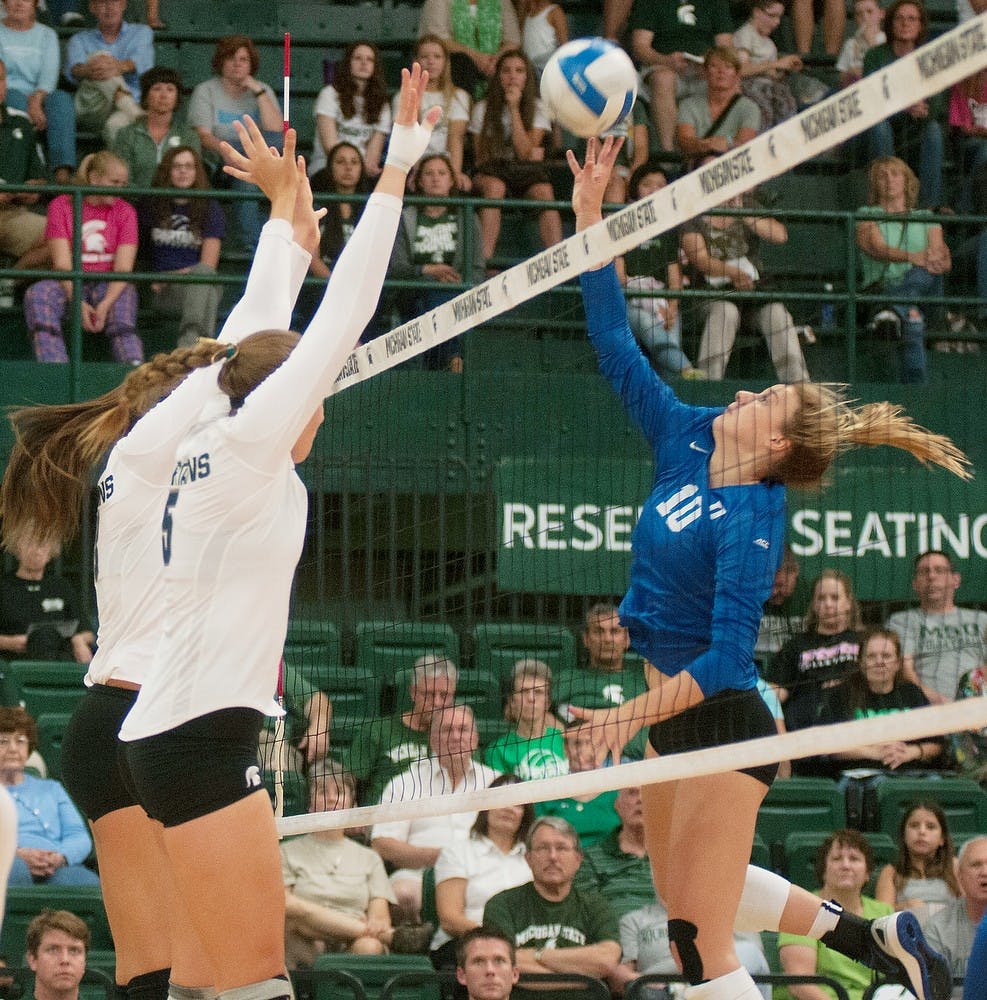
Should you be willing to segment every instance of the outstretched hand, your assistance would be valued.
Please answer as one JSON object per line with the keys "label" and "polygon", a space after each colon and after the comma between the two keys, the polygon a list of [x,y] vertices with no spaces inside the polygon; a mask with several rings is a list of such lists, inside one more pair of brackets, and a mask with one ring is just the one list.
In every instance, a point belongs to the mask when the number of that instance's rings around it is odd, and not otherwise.
{"label": "outstretched hand", "polygon": [[324,206],[318,209],[314,208],[312,191],[305,167],[304,157],[298,156],[297,160],[298,182],[292,219],[293,238],[296,243],[312,255],[316,255],[321,237],[319,223],[329,210]]}
{"label": "outstretched hand", "polygon": [[403,68],[398,108],[391,133],[385,165],[396,168],[407,174],[424,153],[430,142],[432,131],[441,116],[441,109],[438,105],[430,109],[423,122],[419,123],[420,103],[429,81],[429,75],[416,61],[410,70]]}
{"label": "outstretched hand", "polygon": [[239,151],[223,140],[220,145],[220,150],[225,162],[223,171],[235,179],[255,184],[272,202],[280,195],[294,199],[299,182],[299,171],[295,153],[297,136],[294,129],[288,129],[284,134],[283,153],[268,145],[262,132],[250,117],[245,115],[243,120],[233,122],[244,152]]}
{"label": "outstretched hand", "polygon": [[577,220],[577,230],[601,220],[604,196],[618,155],[623,145],[623,138],[608,136],[601,146],[597,138],[588,139],[584,166],[580,165],[572,150],[567,150],[567,159],[574,178],[572,205]]}

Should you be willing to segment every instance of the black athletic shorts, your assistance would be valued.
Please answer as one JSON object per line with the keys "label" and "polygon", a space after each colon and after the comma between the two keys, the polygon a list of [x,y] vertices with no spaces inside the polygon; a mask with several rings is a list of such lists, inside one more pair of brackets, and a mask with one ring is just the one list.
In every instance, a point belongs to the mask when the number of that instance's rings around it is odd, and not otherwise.
{"label": "black athletic shorts", "polygon": [[163,733],[124,744],[129,774],[139,800],[149,815],[167,827],[177,826],[228,806],[264,788],[258,753],[258,740],[264,716],[256,710],[238,707],[208,713]]}
{"label": "black athletic shorts", "polygon": [[[764,700],[756,689],[741,691],[727,689],[703,700],[700,704],[652,726],[649,731],[649,743],[661,756],[768,736],[777,734],[775,722]],[[779,770],[776,764],[737,769],[770,787]]]}
{"label": "black athletic shorts", "polygon": [[123,751],[124,745],[117,737],[123,721],[136,699],[138,692],[104,685],[95,685],[87,690],[74,711],[64,734],[61,751],[62,780],[66,790],[88,820],[95,821],[114,811],[139,805],[127,776],[127,765]]}
{"label": "black athletic shorts", "polygon": [[495,159],[475,167],[474,175],[481,174],[500,179],[506,186],[506,198],[524,198],[530,188],[536,184],[550,183],[550,176],[546,167],[538,162]]}

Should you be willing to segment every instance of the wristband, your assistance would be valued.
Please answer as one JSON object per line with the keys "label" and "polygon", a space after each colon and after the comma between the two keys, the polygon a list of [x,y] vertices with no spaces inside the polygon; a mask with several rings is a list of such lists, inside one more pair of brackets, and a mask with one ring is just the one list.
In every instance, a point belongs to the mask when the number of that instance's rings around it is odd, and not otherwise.
{"label": "wristband", "polygon": [[408,173],[423,154],[428,146],[431,136],[431,130],[417,122],[411,125],[394,124],[390,136],[385,164],[391,166]]}

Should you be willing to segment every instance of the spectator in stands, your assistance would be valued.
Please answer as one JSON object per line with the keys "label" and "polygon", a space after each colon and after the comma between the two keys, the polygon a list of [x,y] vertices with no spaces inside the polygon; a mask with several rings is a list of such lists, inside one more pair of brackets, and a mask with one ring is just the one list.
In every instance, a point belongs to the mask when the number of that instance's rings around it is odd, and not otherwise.
{"label": "spectator in stands", "polygon": [[[280,106],[272,88],[267,84],[256,79],[260,64],[260,54],[254,42],[246,35],[236,34],[223,37],[217,42],[211,63],[215,75],[199,84],[193,89],[188,112],[188,122],[199,134],[204,157],[212,167],[220,163],[220,143],[225,140],[235,149],[240,150],[240,142],[233,123],[248,114],[264,133],[268,143],[279,148],[282,140],[283,120]],[[256,245],[264,219],[258,202],[253,199],[238,199],[230,206],[238,237],[246,249],[252,250]],[[228,177],[218,168],[215,174],[216,186],[229,186],[232,190],[257,192],[249,183]]]}
{"label": "spectator in stands", "polygon": [[[294,666],[286,660],[282,669],[282,691],[283,707],[286,713],[284,724],[286,747],[279,747],[275,739],[275,719],[265,716],[265,723],[260,735],[259,752],[262,767],[269,772],[280,766],[296,773],[302,773],[323,763],[330,749],[330,737],[333,714],[332,705],[328,694],[318,689]],[[286,754],[278,761],[282,748]]]}
{"label": "spectator in stands", "polygon": [[508,1000],[520,974],[516,962],[514,942],[496,928],[482,926],[468,932],[459,939],[456,949],[456,973],[458,982],[466,989],[467,1000]]}
{"label": "spectator in stands", "polygon": [[511,730],[490,744],[484,754],[484,761],[496,770],[514,775],[523,780],[553,777],[569,772],[561,724],[551,711],[552,697],[552,671],[546,663],[532,658],[524,658],[515,662],[512,671],[511,691],[506,700],[504,717],[512,726]]}
{"label": "spectator in stands", "polygon": [[[368,955],[387,954],[393,938],[389,905],[396,902],[380,855],[344,835],[344,829],[336,828],[282,841],[281,858],[286,904],[286,960],[288,968],[310,967],[319,954],[339,951]],[[309,774],[309,811],[314,813],[350,809],[357,805],[354,778],[334,763],[320,761]]]}
{"label": "spectator in stands", "polygon": [[941,703],[955,699],[963,675],[987,663],[987,612],[956,606],[954,597],[963,580],[949,555],[941,550],[930,550],[918,556],[914,563],[912,587],[919,600],[919,607],[891,614],[887,626],[901,635],[905,675],[920,685],[931,703]]}
{"label": "spectator in stands", "polygon": [[[76,119],[71,97],[66,91],[58,89],[61,59],[59,42],[54,30],[37,22],[38,0],[10,0],[5,5],[5,15],[0,23],[0,53],[7,70],[7,105],[27,114],[36,132],[45,134],[48,155],[47,160],[55,182],[68,184],[76,163]],[[10,182],[10,178],[4,173],[4,179]]]}
{"label": "spectator in stands", "polygon": [[757,135],[761,127],[761,119],[757,104],[741,93],[740,84],[742,64],[738,53],[731,45],[713,47],[706,54],[704,60],[706,91],[683,99],[679,105],[675,133],[677,146],[688,160],[698,161],[707,156],[717,156],[749,141]]}
{"label": "spectator in stands", "polygon": [[[930,704],[921,689],[903,677],[900,638],[895,631],[878,627],[867,632],[861,640],[857,670],[840,684],[824,691],[818,718],[819,724],[831,724],[899,712]],[[944,739],[930,737],[911,741],[894,740],[857,747],[834,753],[829,759],[831,773],[858,768],[881,769],[895,772],[943,766]]]}
{"label": "spectator in stands", "polygon": [[[645,350],[659,374],[666,380],[679,377],[687,379],[703,378],[704,374],[694,367],[681,349],[680,303],[678,299],[665,297],[660,293],[666,288],[677,290],[683,287],[681,266],[679,259],[679,233],[677,227],[645,242],[616,259],[618,277],[628,292],[649,293],[627,296],[628,322],[635,337]],[[649,195],[666,186],[668,179],[661,161],[652,157],[642,164],[631,174],[627,189],[627,201],[632,202]]]}
{"label": "spectator in stands", "polygon": [[[467,839],[443,847],[435,863],[435,903],[440,926],[431,942],[431,958],[437,969],[454,965],[458,938],[480,925],[486,903],[494,894],[530,881],[531,871],[525,859],[525,843],[528,832],[535,818],[532,805],[495,807],[479,812]],[[519,778],[503,773],[490,784],[491,788],[518,783]]]}
{"label": "spectator in stands", "polygon": [[677,100],[705,93],[705,81],[699,62],[712,46],[730,46],[732,37],[733,24],[727,0],[712,0],[699,4],[678,0],[674,3],[655,3],[651,0],[635,0],[630,14],[631,50],[651,95],[651,114],[660,149],[669,153],[676,148]]}
{"label": "spectator in stands", "polygon": [[[534,807],[536,816],[561,818],[576,831],[582,847],[586,848],[604,838],[619,826],[620,818],[614,808],[617,791],[606,791],[601,793],[588,792],[575,796],[537,802]],[[574,727],[566,733],[566,752],[570,774],[593,770],[597,766],[594,745],[588,727]]]}
{"label": "spectator in stands", "polygon": [[199,154],[202,148],[198,132],[191,126],[175,117],[181,99],[182,83],[180,74],[170,67],[156,66],[142,74],[140,81],[141,91],[140,105],[145,113],[140,119],[123,127],[117,134],[110,148],[128,165],[131,187],[147,187],[151,185],[156,170],[167,152],[180,146],[189,147]]}
{"label": "spectator in stands", "polygon": [[839,570],[825,568],[813,583],[811,603],[805,618],[805,629],[786,643],[772,661],[767,679],[775,685],[784,706],[786,725],[789,730],[804,728],[815,724],[822,703],[823,691],[839,683],[855,671],[861,640],[861,614],[850,577]]}
{"label": "spectator in stands", "polygon": [[[892,906],[861,894],[873,871],[873,851],[867,838],[857,830],[843,829],[830,834],[821,844],[816,856],[815,873],[821,887],[816,894],[827,900],[834,900],[847,911],[867,919],[873,919],[893,912]],[[850,1000],[861,1000],[865,989],[871,984],[873,973],[869,968],[850,959],[812,938],[782,933],[778,940],[780,959],[784,973],[791,975],[819,975],[832,978],[846,989]],[[789,985],[783,997],[798,1000],[825,1000],[836,996],[831,989],[816,984]]]}
{"label": "spectator in stands", "polygon": [[[953,255],[954,269],[951,276],[956,283],[956,294],[969,294],[974,291],[979,303],[967,311],[967,324],[979,330],[987,329],[987,222],[982,221],[968,228]],[[968,177],[969,199],[969,212],[982,218],[987,218],[987,161],[972,171]]]}
{"label": "spectator in stands", "polygon": [[[339,142],[329,152],[326,166],[311,178],[312,193],[323,194],[367,195],[372,189],[365,172],[362,156],[358,148],[349,142]],[[346,241],[358,222],[365,204],[365,198],[356,199],[352,201],[333,201],[326,204],[327,212],[321,223],[321,239],[318,257],[313,258],[310,272],[317,277],[327,278]]]}
{"label": "spectator in stands", "polygon": [[[823,46],[826,54],[834,56],[838,53],[843,42],[846,28],[846,0],[822,0],[822,16]],[[791,0],[791,16],[797,51],[800,55],[807,55],[811,50],[814,31],[815,10],[817,6],[813,0]]]}
{"label": "spectator in stands", "polygon": [[365,738],[353,746],[351,769],[368,786],[364,801],[379,801],[384,787],[414,763],[427,757],[429,753],[429,734],[433,715],[453,706],[459,672],[450,658],[434,654],[425,654],[415,661],[409,688],[411,708],[373,721]]}
{"label": "spectator in stands", "polygon": [[956,856],[945,813],[941,805],[931,798],[911,804],[903,815],[897,832],[897,853],[892,862],[883,866],[877,878],[875,897],[899,910],[912,910],[923,925],[961,894],[956,875]]}
{"label": "spectator in stands", "polygon": [[149,27],[123,21],[127,0],[90,0],[89,9],[96,21],[96,28],[76,32],[67,43],[65,77],[77,88],[74,99],[78,128],[101,132],[107,144],[112,144],[115,135],[122,127],[135,121],[142,115],[139,77],[154,65],[153,33]]}
{"label": "spectator in stands", "polygon": [[853,8],[856,31],[843,44],[836,62],[840,86],[846,87],[862,78],[864,57],[871,48],[885,43],[886,37],[882,28],[884,13],[877,0],[855,0]]}
{"label": "spectator in stands", "polygon": [[950,93],[948,121],[953,134],[958,138],[961,152],[961,172],[962,178],[959,207],[966,212],[972,209],[973,197],[971,183],[979,168],[987,164],[987,67],[954,85]]}
{"label": "spectator in stands", "polygon": [[33,1000],[79,1000],[80,985],[86,969],[86,959],[91,938],[89,928],[83,920],[69,911],[44,909],[29,923],[26,933],[26,962],[34,974]]}
{"label": "spectator in stands", "polygon": [[483,924],[497,927],[513,938],[517,949],[517,962],[522,973],[576,973],[604,980],[613,975],[620,958],[617,922],[605,899],[598,895],[584,892],[574,886],[573,881],[582,859],[579,837],[570,824],[558,817],[542,816],[534,822],[528,835],[526,858],[531,869],[532,881],[494,895],[484,909]]}
{"label": "spectator in stands", "polygon": [[419,38],[431,34],[444,39],[451,54],[451,71],[453,82],[474,98],[482,96],[481,92],[495,75],[498,56],[521,45],[521,36],[516,10],[511,0],[426,0],[422,6],[418,29]]}
{"label": "spectator in stands", "polygon": [[796,611],[797,603],[795,599],[800,570],[800,565],[790,546],[786,542],[781,562],[775,574],[772,592],[764,606],[755,648],[755,657],[761,673],[765,674],[771,658],[792,638],[802,630],[804,617],[801,607]]}
{"label": "spectator in stands", "polygon": [[442,107],[442,118],[433,130],[427,154],[446,153],[453,168],[456,185],[463,194],[471,191],[472,181],[464,169],[465,143],[471,108],[471,99],[467,92],[453,83],[451,72],[451,59],[447,42],[436,34],[420,36],[415,46],[414,57],[429,74],[428,86],[422,98],[423,115],[432,107],[438,104]]}
{"label": "spectator in stands", "polygon": [[[552,127],[546,110],[538,97],[534,70],[521,49],[509,49],[498,57],[486,98],[477,102],[473,109],[469,130],[473,138],[475,168],[473,179],[475,193],[484,198],[526,198],[537,201],[552,201],[554,192],[545,166],[543,140]],[[481,208],[480,213],[483,256],[488,262],[494,255],[501,227],[501,208]],[[563,239],[561,218],[557,209],[545,209],[539,213],[539,231],[543,245],[548,248]]]}
{"label": "spectator in stands", "polygon": [[760,129],[765,130],[795,114],[797,110],[796,97],[789,83],[789,74],[800,72],[803,67],[801,58],[794,54],[781,56],[770,36],[777,28],[785,12],[783,0],[754,0],[749,18],[734,34],[732,43],[741,60],[741,92],[756,103],[760,112]]}
{"label": "spectator in stands", "polygon": [[548,60],[557,48],[569,40],[568,24],[565,13],[559,5],[549,0],[522,0],[519,9],[522,37],[522,48],[534,67],[539,77]]}
{"label": "spectator in stands", "polygon": [[[0,252],[14,258],[12,267],[16,269],[46,268],[50,261],[50,252],[45,234],[45,216],[31,210],[30,206],[37,204],[40,196],[29,192],[15,193],[1,192],[0,197]],[[0,58],[0,175],[7,184],[44,184],[45,171],[34,128],[27,114],[6,104],[7,77],[4,62]]]}
{"label": "spectator in stands", "polygon": [[340,140],[350,142],[360,150],[367,175],[375,180],[382,168],[382,155],[392,121],[391,105],[379,51],[376,45],[369,41],[361,40],[350,43],[336,64],[333,82],[321,90],[315,104],[316,137],[310,164],[310,172],[315,173],[325,167],[327,154]]}
{"label": "spectator in stands", "polygon": [[[467,705],[446,707],[432,713],[428,734],[429,755],[415,761],[406,770],[392,778],[384,788],[379,801],[385,804],[486,788],[497,776],[497,772],[472,758],[479,743],[473,712]],[[442,848],[466,839],[477,815],[475,811],[446,816],[434,816],[411,820],[400,820],[375,824],[371,831],[371,845],[392,868],[391,881],[405,923],[420,923],[422,875],[425,868],[435,864]]]}
{"label": "spectator in stands", "polygon": [[84,821],[59,781],[35,777],[24,772],[27,759],[37,746],[37,726],[31,715],[21,707],[0,707],[0,783],[6,787],[16,805],[18,818],[17,850],[8,882],[9,886],[28,886],[42,884],[65,886],[99,885],[98,876],[82,864],[92,851],[92,842]]}
{"label": "spectator in stands", "polygon": [[[144,255],[148,270],[166,274],[216,275],[226,223],[222,208],[215,199],[188,197],[184,192],[210,189],[203,161],[194,147],[179,145],[167,150],[152,179],[152,187],[172,190],[170,194],[151,197],[141,207],[139,216]],[[155,310],[166,315],[179,317],[178,347],[193,347],[199,337],[215,337],[216,317],[223,289],[221,285],[192,283],[154,282],[150,286]]]}
{"label": "spectator in stands", "polygon": [[[80,11],[80,0],[47,0],[49,19],[53,23],[74,27],[84,24],[84,18]],[[145,16],[145,22],[151,29],[164,29],[167,25],[160,19],[159,8],[159,0],[144,0]]]}
{"label": "spectator in stands", "polygon": [[[705,316],[697,366],[708,379],[723,380],[736,337],[742,325],[750,325],[761,334],[767,344],[777,376],[782,382],[795,383],[807,380],[809,375],[799,342],[799,335],[790,311],[781,301],[736,302],[728,297],[731,290],[753,291],[763,279],[763,266],[757,258],[761,239],[778,246],[788,241],[787,228],[780,220],[762,215],[729,216],[708,214],[693,220],[683,228],[682,249],[698,283],[722,294],[704,302]],[[751,206],[751,197],[741,195],[728,200],[723,207],[742,208]]]}
{"label": "spectator in stands", "polygon": [[[944,129],[947,116],[947,95],[941,93],[921,100],[872,127],[868,133],[871,158],[884,158],[899,155],[908,162],[920,179],[918,203],[925,207],[935,207],[943,204]],[[897,59],[912,52],[927,40],[929,22],[927,10],[920,0],[893,0],[885,14],[886,43],[870,48],[864,59],[864,75],[879,71]]]}
{"label": "spectator in stands", "polygon": [[[959,851],[957,875],[962,897],[949,903],[946,908],[931,918],[927,925],[927,943],[946,958],[954,978],[965,977],[978,924],[987,916],[987,836],[980,835],[968,840]],[[954,1000],[959,1000],[961,991],[958,987],[953,994]]]}
{"label": "spectator in stands", "polygon": [[15,572],[0,577],[0,655],[4,659],[72,660],[86,665],[92,659],[95,636],[82,612],[77,590],[66,578],[45,573],[50,561],[59,554],[54,542],[38,542],[25,536],[15,544],[13,554],[17,562]]}
{"label": "spectator in stands", "polygon": [[[128,272],[133,270],[138,246],[137,212],[127,201],[114,195],[88,194],[82,200],[82,270],[92,277],[83,282],[82,327],[84,333],[103,333],[109,338],[114,360],[136,365],[143,361],[143,345],[136,331],[137,295],[135,286],[122,280],[98,281],[100,272]],[[62,320],[74,293],[73,281],[45,279],[31,285],[26,291],[24,305],[27,325],[37,360],[47,362],[68,362],[68,355],[62,330]],[[46,231],[54,271],[70,271],[73,267],[73,216],[72,197],[66,194],[54,198],[48,209]],[[125,187],[129,181],[126,164],[112,153],[105,150],[84,157],[76,177],[79,183],[88,186]]]}
{"label": "spectator in stands", "polygon": [[899,342],[902,383],[920,384],[926,381],[925,312],[933,306],[924,302],[919,306],[915,299],[936,299],[944,294],[944,275],[951,269],[951,255],[944,239],[942,226],[931,212],[917,209],[919,182],[912,170],[901,158],[884,155],[870,164],[868,205],[861,209],[861,215],[894,213],[902,219],[863,219],[857,223],[856,244],[862,253],[860,258],[862,290],[889,295],[889,307],[876,313],[872,322],[880,336]]}
{"label": "spectator in stands", "polygon": [[[403,291],[397,294],[398,308],[402,321],[414,318],[450,300],[462,291],[454,285],[474,285],[484,281],[485,274],[480,230],[475,214],[455,205],[436,203],[421,205],[409,205],[403,211],[388,270],[388,277],[395,279],[429,281],[429,287]],[[423,156],[414,171],[413,190],[417,195],[447,199],[460,193],[456,187],[454,169],[446,154],[434,153]],[[425,369],[461,373],[463,366],[461,338],[455,337],[426,351],[422,357]],[[467,243],[472,253],[466,257]]]}

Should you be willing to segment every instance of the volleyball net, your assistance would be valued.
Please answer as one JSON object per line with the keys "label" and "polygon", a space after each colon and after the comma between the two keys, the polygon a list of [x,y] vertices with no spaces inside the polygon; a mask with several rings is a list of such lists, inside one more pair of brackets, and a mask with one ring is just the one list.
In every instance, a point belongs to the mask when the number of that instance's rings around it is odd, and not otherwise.
{"label": "volleyball net", "polygon": [[[631,532],[651,486],[651,457],[598,373],[584,340],[543,339],[533,369],[513,357],[481,377],[433,376],[394,368],[457,337],[504,352],[529,350],[536,338],[506,335],[491,320],[511,317],[523,329],[537,300],[550,302],[550,320],[576,327],[583,321],[578,293],[558,286],[774,178],[791,175],[792,168],[859,135],[888,116],[945,89],[987,65],[987,15],[982,15],[638,202],[357,348],[343,366],[317,448],[303,469],[312,494],[310,531],[300,566],[286,651],[285,697],[289,713],[283,739],[266,743],[265,763],[285,784],[283,834],[464,812],[506,804],[593,795],[623,787],[834,753],[877,743],[987,728],[987,699],[979,698],[585,771],[559,737],[519,736],[520,686],[549,677],[551,717],[564,722],[567,703],[596,709],[627,699],[643,688],[642,660],[615,647],[620,637],[593,633],[627,583]],[[803,565],[800,613],[809,607],[808,578],[828,562],[847,573],[860,596],[909,601],[913,556],[930,548],[948,551],[964,577],[960,599],[975,603],[987,593],[987,514],[982,488],[886,455],[841,469],[822,498],[790,497],[788,542]],[[522,785],[438,795],[408,768],[430,754],[429,718],[450,701],[472,707],[481,760],[494,744],[530,762]],[[361,808],[303,815],[306,759],[325,751],[359,779]],[[938,430],[934,405],[914,392],[905,401],[919,421]],[[953,643],[970,659],[985,633],[974,619],[971,633]],[[850,663],[858,651],[838,637],[827,654]],[[976,386],[960,383],[954,397],[975,412]],[[621,662],[613,674],[587,668],[586,657]],[[625,756],[643,756],[643,733]],[[674,387],[683,398],[698,398],[683,381]],[[715,401],[717,389],[707,386],[703,401]],[[820,378],[807,351],[810,377]]]}

